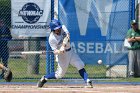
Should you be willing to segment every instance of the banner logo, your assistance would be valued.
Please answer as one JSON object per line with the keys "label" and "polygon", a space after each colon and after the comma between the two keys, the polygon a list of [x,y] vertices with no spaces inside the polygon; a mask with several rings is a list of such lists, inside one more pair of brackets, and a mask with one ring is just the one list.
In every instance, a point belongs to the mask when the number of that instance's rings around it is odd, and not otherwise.
{"label": "banner logo", "polygon": [[[107,34],[108,29],[109,25],[109,19],[111,15],[113,3],[113,0],[109,0],[107,1],[105,0],[101,2],[100,0],[89,0],[86,2],[83,0],[74,0],[75,3],[74,4],[76,9],[77,19],[78,17],[78,22],[80,30],[80,35],[85,36],[86,36],[88,26],[88,22],[91,21],[91,18],[94,18],[95,22],[100,29],[101,30],[101,34],[102,36],[106,36]],[[85,2],[83,3],[78,3],[80,2]]]}
{"label": "banner logo", "polygon": [[24,21],[30,24],[36,23],[40,18],[43,14],[43,10],[40,10],[39,6],[37,4],[33,3],[28,3],[26,4],[25,4],[19,12],[18,16],[21,16]]}

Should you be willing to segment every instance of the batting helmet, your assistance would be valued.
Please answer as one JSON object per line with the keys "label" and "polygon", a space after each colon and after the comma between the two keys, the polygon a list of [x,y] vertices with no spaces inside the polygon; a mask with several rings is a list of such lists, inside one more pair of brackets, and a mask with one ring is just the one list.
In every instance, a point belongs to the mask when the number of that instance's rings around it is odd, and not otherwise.
{"label": "batting helmet", "polygon": [[50,27],[51,31],[58,30],[56,29],[62,28],[62,26],[60,22],[57,20],[55,19],[50,22]]}

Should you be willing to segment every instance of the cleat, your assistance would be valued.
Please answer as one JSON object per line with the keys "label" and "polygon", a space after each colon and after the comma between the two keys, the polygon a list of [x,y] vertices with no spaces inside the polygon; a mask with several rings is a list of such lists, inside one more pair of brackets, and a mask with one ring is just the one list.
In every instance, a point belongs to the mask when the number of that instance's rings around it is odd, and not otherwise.
{"label": "cleat", "polygon": [[43,86],[47,81],[45,78],[45,76],[41,76],[43,77],[38,81],[37,86],[38,87],[43,87]]}
{"label": "cleat", "polygon": [[87,82],[87,83],[85,87],[86,88],[93,88],[92,81],[91,81]]}

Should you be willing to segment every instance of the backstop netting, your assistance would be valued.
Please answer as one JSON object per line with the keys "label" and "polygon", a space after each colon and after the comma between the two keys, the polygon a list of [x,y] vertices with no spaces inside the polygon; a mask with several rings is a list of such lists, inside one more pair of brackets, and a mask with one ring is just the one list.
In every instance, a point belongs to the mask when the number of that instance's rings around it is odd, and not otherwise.
{"label": "backstop netting", "polygon": [[[129,29],[130,25],[130,21],[132,18],[132,10],[133,8],[132,3],[135,1],[127,0],[102,0],[104,1],[96,0],[66,0],[59,0],[59,4],[58,11],[59,18],[63,24],[65,24],[70,32],[71,36],[71,42],[73,49],[74,47],[75,52],[77,52],[86,65],[91,65],[87,68],[91,67],[93,69],[90,69],[89,72],[92,70],[93,73],[90,73],[91,78],[92,77],[100,76],[111,77],[126,77],[127,75],[127,67],[128,63],[127,56],[127,50],[124,48],[123,43],[125,37],[128,29]],[[103,64],[99,66],[97,63],[99,59],[103,61]],[[97,72],[95,69],[97,65],[98,67]]]}
{"label": "backstop netting", "polygon": [[[128,63],[127,56],[127,50],[123,46],[123,41],[125,37],[126,33],[130,26],[130,20],[134,17],[135,7],[135,0],[37,0],[6,0],[0,0],[0,18],[4,21],[5,25],[9,27],[11,31],[15,31],[15,34],[18,34],[24,37],[26,34],[27,38],[14,38],[8,42],[9,52],[8,66],[10,67],[13,72],[13,80],[16,79],[39,79],[43,75],[48,74],[52,72],[56,69],[57,62],[53,63],[54,59],[53,54],[36,54],[31,55],[27,54],[27,55],[16,54],[16,52],[29,51],[41,51],[50,50],[47,40],[46,36],[49,36],[49,31],[47,35],[49,22],[54,18],[58,18],[68,29],[71,35],[70,40],[71,38],[71,45],[75,52],[79,54],[80,58],[83,60],[86,65],[85,67],[91,79],[96,78],[119,77],[127,77],[127,67]],[[73,79],[74,78],[78,79],[81,78],[77,71],[74,67],[70,66],[69,67],[66,74],[64,77],[65,78]],[[103,61],[103,64],[100,65],[96,63],[99,59]],[[45,14],[48,10],[49,15]],[[0,78],[3,79],[1,74]],[[29,37],[33,35],[35,37]],[[12,34],[13,38],[15,36]]]}

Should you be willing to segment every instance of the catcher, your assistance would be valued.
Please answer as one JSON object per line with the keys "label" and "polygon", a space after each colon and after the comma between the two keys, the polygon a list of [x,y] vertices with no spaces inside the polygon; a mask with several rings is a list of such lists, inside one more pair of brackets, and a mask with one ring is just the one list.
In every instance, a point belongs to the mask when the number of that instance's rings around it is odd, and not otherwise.
{"label": "catcher", "polygon": [[12,79],[12,71],[8,68],[1,64],[0,65],[0,70],[1,68],[4,73],[4,77],[3,78],[7,81],[5,82],[10,82]]}
{"label": "catcher", "polygon": [[84,66],[85,66],[83,62],[80,58],[73,50],[70,46],[70,35],[67,29],[64,25],[60,25],[62,24],[57,20],[56,19],[52,20],[50,24],[51,32],[49,38],[49,43],[56,56],[58,60],[57,69],[55,72],[48,75],[42,76],[42,77],[37,84],[37,87],[41,87],[46,83],[48,79],[57,79],[62,78],[65,74],[69,65],[70,64],[75,67],[76,67],[80,75],[83,79],[85,81],[86,87],[91,87],[92,89],[92,82],[88,77],[88,75],[85,69],[84,70]]}
{"label": "catcher", "polygon": [[12,37],[9,27],[8,28],[2,19],[0,19],[0,60],[1,60],[3,64],[4,65],[0,64],[0,68],[2,69],[2,73],[1,73],[0,77],[3,78],[8,82],[10,82],[12,78],[12,73],[8,67],[7,69],[8,65],[9,53],[8,40],[9,42],[12,38]]}

